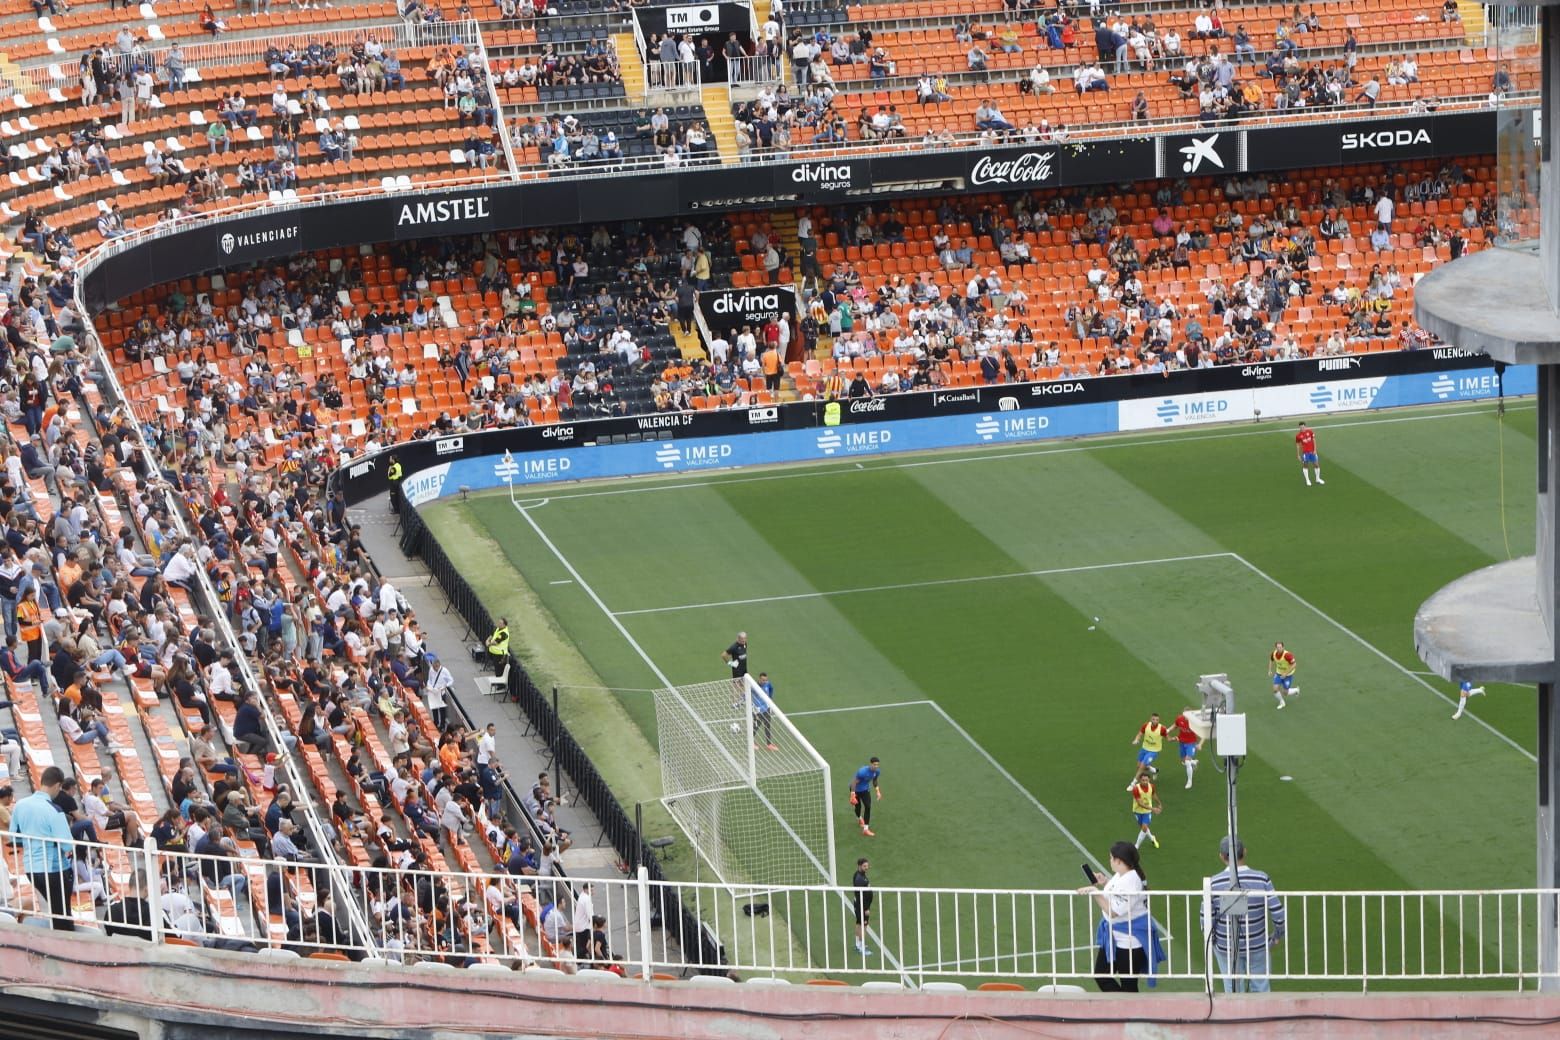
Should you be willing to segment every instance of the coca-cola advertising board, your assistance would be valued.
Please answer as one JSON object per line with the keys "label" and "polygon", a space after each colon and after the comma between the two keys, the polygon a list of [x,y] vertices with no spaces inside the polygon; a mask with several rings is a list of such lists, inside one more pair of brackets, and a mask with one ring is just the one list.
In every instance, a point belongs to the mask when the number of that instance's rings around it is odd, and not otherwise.
{"label": "coca-cola advertising board", "polygon": [[1000,152],[979,154],[973,158],[966,177],[968,188],[1002,190],[1040,188],[1058,183],[1060,166],[1055,145],[1019,150],[1007,150]]}

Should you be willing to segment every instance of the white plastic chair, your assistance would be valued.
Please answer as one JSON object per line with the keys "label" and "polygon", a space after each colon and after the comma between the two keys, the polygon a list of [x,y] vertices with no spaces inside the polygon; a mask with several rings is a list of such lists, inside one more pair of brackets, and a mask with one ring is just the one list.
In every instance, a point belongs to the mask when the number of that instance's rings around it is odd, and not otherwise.
{"label": "white plastic chair", "polygon": [[731,986],[736,984],[734,980],[726,975],[695,975],[685,980],[689,985],[710,987]]}
{"label": "white plastic chair", "polygon": [[614,972],[602,969],[585,967],[578,969],[575,978],[585,981],[592,981],[621,983],[628,980]]}

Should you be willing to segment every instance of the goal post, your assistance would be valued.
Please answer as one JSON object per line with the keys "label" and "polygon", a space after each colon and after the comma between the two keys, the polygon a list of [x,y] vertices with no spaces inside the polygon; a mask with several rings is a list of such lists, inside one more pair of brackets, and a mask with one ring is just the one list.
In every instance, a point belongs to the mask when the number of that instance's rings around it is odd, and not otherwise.
{"label": "goal post", "polygon": [[751,675],[737,678],[657,690],[655,700],[664,805],[724,885],[814,885],[835,883],[835,844],[830,767],[783,712],[767,698]]}

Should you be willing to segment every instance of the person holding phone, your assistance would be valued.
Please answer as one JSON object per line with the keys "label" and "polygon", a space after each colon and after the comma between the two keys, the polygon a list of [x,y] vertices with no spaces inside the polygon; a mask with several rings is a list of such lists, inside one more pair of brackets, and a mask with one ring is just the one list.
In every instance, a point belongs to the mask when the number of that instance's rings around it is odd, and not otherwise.
{"label": "person holding phone", "polygon": [[1139,992],[1139,978],[1148,974],[1150,987],[1155,985],[1152,975],[1163,956],[1157,931],[1150,917],[1146,879],[1136,845],[1119,840],[1111,846],[1108,859],[1110,874],[1099,873],[1086,863],[1083,870],[1093,883],[1078,888],[1078,894],[1091,896],[1103,914],[1096,933],[1096,983],[1101,992]]}

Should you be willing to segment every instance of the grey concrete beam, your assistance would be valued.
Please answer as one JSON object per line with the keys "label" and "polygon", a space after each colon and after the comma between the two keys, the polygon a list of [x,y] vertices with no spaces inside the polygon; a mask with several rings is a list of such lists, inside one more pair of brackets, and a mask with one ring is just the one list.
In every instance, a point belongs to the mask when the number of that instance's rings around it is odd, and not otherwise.
{"label": "grey concrete beam", "polygon": [[1414,618],[1415,652],[1433,672],[1451,681],[1491,681],[1526,684],[1555,681],[1557,675],[1554,648],[1538,606],[1536,557],[1529,556],[1487,567],[1451,582],[1424,602]]}
{"label": "grey concrete beam", "polygon": [[1435,268],[1415,286],[1414,314],[1417,324],[1446,342],[1468,350],[1487,353],[1496,360],[1517,364],[1560,364],[1560,321],[1549,300],[1542,260],[1536,252],[1510,249],[1489,249]]}

